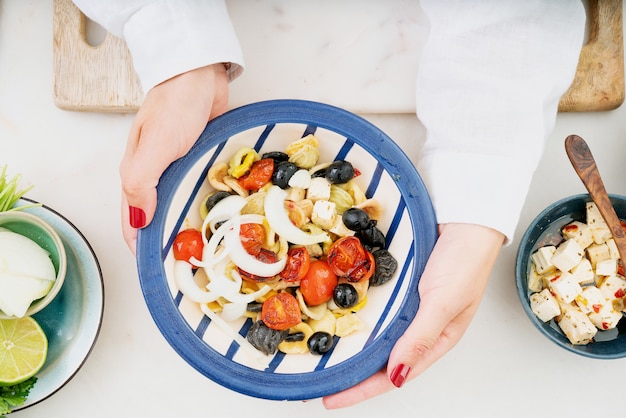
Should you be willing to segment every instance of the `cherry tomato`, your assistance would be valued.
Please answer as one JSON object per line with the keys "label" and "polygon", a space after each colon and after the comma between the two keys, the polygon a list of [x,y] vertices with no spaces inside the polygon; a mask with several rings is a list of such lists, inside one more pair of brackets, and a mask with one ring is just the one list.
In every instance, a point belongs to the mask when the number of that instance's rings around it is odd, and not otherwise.
{"label": "cherry tomato", "polygon": [[[259,260],[266,263],[274,263],[278,261],[278,256],[273,252],[267,249],[261,248],[259,252],[254,256]],[[242,279],[253,282],[264,282],[274,278],[274,276],[268,277],[259,276],[254,274],[249,273],[239,268],[238,269]]]}
{"label": "cherry tomato", "polygon": [[347,236],[339,239],[332,244],[327,255],[327,262],[335,274],[340,277],[346,277],[348,281],[355,282],[368,279],[374,274],[375,264],[373,255],[363,247],[359,239],[353,236]]}
{"label": "cherry tomato", "polygon": [[334,289],[337,284],[337,277],[325,260],[315,260],[310,262],[309,268],[306,274],[300,281],[300,290],[307,305],[314,306],[321,304],[330,300],[333,296]]}
{"label": "cherry tomato", "polygon": [[267,299],[263,304],[261,314],[261,318],[267,327],[275,330],[284,331],[300,323],[302,319],[300,307],[298,301],[292,294],[286,292],[282,292],[274,295]]}
{"label": "cherry tomato", "polygon": [[280,274],[280,277],[287,282],[293,282],[301,280],[304,277],[308,270],[310,265],[310,256],[307,249],[304,247],[293,247],[288,250],[286,266]]}
{"label": "cherry tomato", "polygon": [[274,169],[274,160],[270,158],[266,158],[255,162],[252,165],[249,172],[239,178],[238,181],[239,185],[246,190],[255,191],[263,186],[271,180]]}
{"label": "cherry tomato", "polygon": [[201,232],[198,230],[191,228],[182,231],[178,233],[173,243],[173,254],[175,259],[189,262],[192,256],[199,260],[202,260],[202,254],[204,245]]}
{"label": "cherry tomato", "polygon": [[243,246],[250,255],[256,256],[259,254],[265,241],[265,230],[262,225],[254,223],[246,223],[240,225],[240,239]]}

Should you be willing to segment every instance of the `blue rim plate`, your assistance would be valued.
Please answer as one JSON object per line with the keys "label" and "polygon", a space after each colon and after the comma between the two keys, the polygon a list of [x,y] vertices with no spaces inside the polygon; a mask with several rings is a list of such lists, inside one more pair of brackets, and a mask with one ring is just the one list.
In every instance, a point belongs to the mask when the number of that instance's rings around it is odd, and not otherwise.
{"label": "blue rim plate", "polygon": [[[418,282],[436,240],[437,232],[435,215],[425,186],[411,161],[389,137],[365,119],[334,106],[302,100],[272,100],[247,105],[230,111],[211,121],[188,154],[170,165],[161,178],[157,190],[159,198],[154,219],[149,226],[139,231],[137,243],[137,263],[142,290],[151,315],[164,337],[180,356],[203,375],[232,390],[254,397],[277,400],[300,400],[325,396],[348,388],[371,376],[385,365],[393,345],[409,325],[419,307]],[[171,246],[176,233],[187,225],[200,222],[197,205],[206,193],[202,191],[208,169],[214,162],[226,160],[241,146],[254,146],[260,152],[285,149],[276,147],[277,143],[285,144],[313,132],[320,138],[321,161],[344,159],[353,162],[362,173],[359,178],[369,182],[365,191],[368,197],[392,196],[382,202],[389,219],[379,224],[387,236],[391,251],[399,260],[398,277],[368,294],[368,306],[358,313],[375,317],[365,318],[368,325],[360,337],[350,336],[340,339],[332,351],[322,356],[276,354],[260,365],[251,360],[233,338],[228,337],[178,291],[171,277]],[[234,331],[244,336],[252,322],[248,320],[235,326]]]}
{"label": "blue rim plate", "polygon": [[[101,269],[97,258],[89,243],[81,232],[64,216],[46,205],[22,209],[37,216],[50,224],[57,232],[64,243],[67,255],[67,269],[66,278],[61,290],[52,303],[33,316],[43,328],[49,340],[48,356],[45,365],[37,375],[37,382],[31,391],[25,403],[15,408],[13,412],[21,410],[37,404],[53,395],[72,379],[84,364],[96,343],[101,327],[104,305],[104,287]],[[38,202],[23,197],[16,206]]]}

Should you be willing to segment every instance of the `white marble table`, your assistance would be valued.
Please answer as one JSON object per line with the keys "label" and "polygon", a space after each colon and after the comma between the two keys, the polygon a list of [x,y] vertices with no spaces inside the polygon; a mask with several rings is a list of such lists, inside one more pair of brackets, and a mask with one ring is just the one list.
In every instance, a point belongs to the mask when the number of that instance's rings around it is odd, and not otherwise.
{"label": "white marble table", "polygon": [[[514,263],[518,240],[502,252],[475,320],[458,346],[420,377],[399,389],[347,410],[325,412],[320,402],[273,402],[249,398],[219,386],[196,372],[174,352],[157,330],[143,300],[134,262],[122,239],[119,226],[119,189],[117,168],[133,115],[75,113],[58,110],[52,102],[51,0],[1,1],[0,11],[0,165],[8,164],[12,172],[22,172],[25,181],[36,186],[28,196],[43,202],[64,214],[82,231],[93,246],[101,264],[105,282],[105,309],[101,332],[93,352],[77,375],[60,391],[42,403],[15,414],[15,418],[40,417],[208,417],[295,416],[299,417],[390,416],[452,417],[461,416],[507,417],[620,416],[624,385],[620,377],[626,375],[626,360],[601,361],[584,358],[557,348],[534,329],[520,305],[514,283]],[[561,114],[535,177],[518,230],[518,238],[534,216],[547,205],[564,196],[584,192],[563,151],[563,138],[574,132],[587,140],[600,166],[607,188],[614,193],[626,194],[624,159],[626,146],[626,107],[609,113]],[[254,99],[301,96],[351,107],[350,98],[329,96],[299,87],[317,80],[315,74],[309,74],[299,83],[280,85],[281,76],[254,70],[255,61],[263,59],[252,52],[248,61],[250,69],[238,85],[233,85],[233,104],[246,100],[245,89]],[[393,137],[415,161],[424,133],[415,115],[393,113],[412,107],[405,92],[389,92],[390,107],[365,116]],[[311,6],[307,11],[280,9],[281,2],[269,2],[267,15],[257,14],[254,20],[265,19],[279,31],[292,14],[303,13],[309,22],[307,31],[326,27],[318,20],[330,5]],[[255,39],[240,1],[233,14],[246,50],[253,51],[262,40]],[[393,69],[356,65],[348,55],[340,66],[350,67],[346,71],[373,80]],[[346,46],[356,37],[368,34],[351,29],[351,20],[337,24],[337,30],[346,32]],[[399,26],[388,22],[390,40]],[[397,75],[410,84],[413,76],[407,72]],[[341,96],[337,79],[327,82]],[[354,110],[366,112],[372,109],[357,106]],[[292,59],[315,59],[313,54]],[[282,38],[285,48],[293,40]],[[358,15],[370,16],[364,8]],[[337,62],[326,62],[329,69]]]}

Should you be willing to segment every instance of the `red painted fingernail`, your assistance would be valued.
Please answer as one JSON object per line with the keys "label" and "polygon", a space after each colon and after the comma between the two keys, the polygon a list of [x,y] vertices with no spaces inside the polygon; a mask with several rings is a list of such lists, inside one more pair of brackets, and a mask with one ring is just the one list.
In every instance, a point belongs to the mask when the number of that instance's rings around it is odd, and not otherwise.
{"label": "red painted fingernail", "polygon": [[134,228],[141,228],[145,226],[146,221],[146,217],[145,212],[141,209],[133,206],[129,206],[129,221],[130,225]]}
{"label": "red painted fingernail", "polygon": [[400,364],[395,367],[391,373],[390,378],[392,383],[399,389],[404,383],[412,367],[404,364]]}

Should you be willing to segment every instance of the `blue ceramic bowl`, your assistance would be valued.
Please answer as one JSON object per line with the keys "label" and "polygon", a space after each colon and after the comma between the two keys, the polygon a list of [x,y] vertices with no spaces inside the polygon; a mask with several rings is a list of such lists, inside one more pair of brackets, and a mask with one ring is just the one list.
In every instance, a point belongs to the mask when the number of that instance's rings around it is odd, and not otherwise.
{"label": "blue ceramic bowl", "polygon": [[45,205],[37,206],[37,202],[22,197],[16,206],[35,205],[23,211],[43,220],[55,230],[60,238],[65,249],[67,265],[63,286],[50,304],[33,315],[48,337],[48,353],[46,362],[37,375],[37,382],[31,391],[25,403],[14,409],[13,412],[25,409],[42,402],[59,391],[76,375],[87,360],[95,344],[100,331],[104,307],[104,284],[99,262],[91,246],[83,234],[66,217]]}
{"label": "blue ceramic bowl", "polygon": [[[521,239],[516,262],[516,275],[517,289],[522,305],[531,321],[539,331],[551,341],[570,352],[587,357],[601,359],[614,359],[626,356],[626,320],[622,318],[616,329],[605,331],[598,331],[594,341],[585,345],[577,345],[571,344],[554,320],[545,323],[535,316],[530,307],[530,293],[527,284],[527,276],[531,267],[530,256],[540,247],[547,245],[557,245],[562,240],[560,230],[567,224],[575,220],[585,223],[585,204],[592,200],[587,193],[564,198],[552,204],[543,211],[534,219]],[[626,197],[615,195],[610,195],[611,201],[619,218],[626,219]]]}
{"label": "blue ceramic bowl", "polygon": [[[385,365],[394,343],[404,332],[419,308],[418,281],[436,240],[436,221],[428,194],[413,164],[390,138],[366,120],[336,107],[308,101],[278,100],[253,104],[235,109],[210,122],[191,151],[168,168],[158,184],[158,204],[154,221],[139,233],[137,244],[137,260],[141,285],[151,315],[165,338],[184,359],[201,373],[223,386],[244,394],[265,399],[298,400],[320,397],[351,387],[375,373]],[[340,339],[329,352],[321,356],[310,354],[277,354],[267,357],[260,363],[200,310],[199,305],[188,300],[179,291],[173,278],[172,242],[179,231],[190,226],[199,227],[202,223],[198,209],[201,201],[211,189],[205,179],[209,168],[216,162],[226,161],[244,145],[260,152],[285,150],[286,145],[313,132],[320,140],[320,162],[344,159],[352,162],[361,173],[358,179],[367,196],[377,198],[384,205],[384,215],[377,225],[387,235],[388,248],[398,261],[398,269],[391,281],[369,291],[367,306],[358,313],[365,325],[364,330]],[[248,319],[229,323],[233,331],[244,337],[252,322]]]}
{"label": "blue ceramic bowl", "polygon": [[[26,311],[25,316],[32,316],[46,307],[51,303],[61,290],[65,279],[67,267],[67,258],[64,245],[58,233],[50,224],[39,217],[29,213],[18,211],[8,211],[6,212],[0,212],[0,227],[28,238],[36,243],[48,253],[54,267],[56,275],[55,281],[48,293],[43,297],[34,301]],[[6,314],[0,310],[0,319],[12,318],[13,316]]]}

